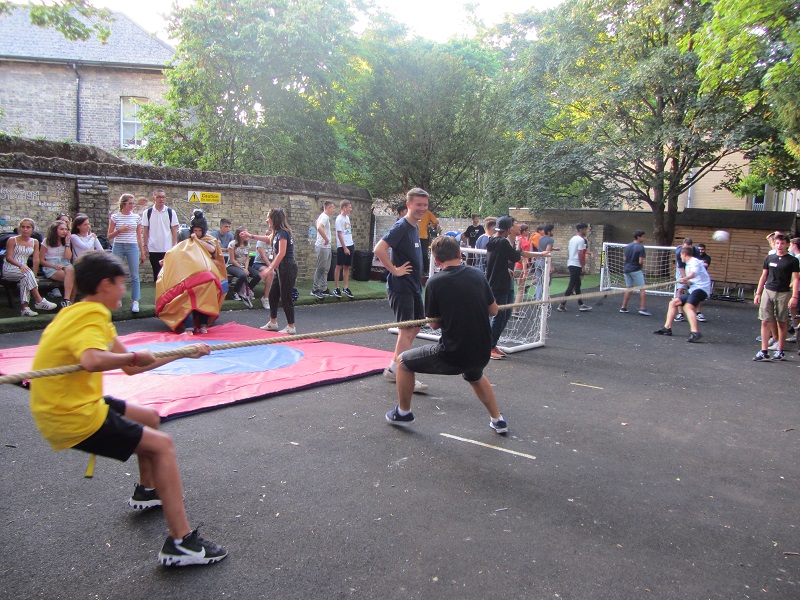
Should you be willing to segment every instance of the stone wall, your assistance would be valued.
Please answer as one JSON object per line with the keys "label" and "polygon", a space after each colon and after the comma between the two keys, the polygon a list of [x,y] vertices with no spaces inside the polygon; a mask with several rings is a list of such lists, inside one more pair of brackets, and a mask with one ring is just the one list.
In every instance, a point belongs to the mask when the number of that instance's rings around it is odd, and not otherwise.
{"label": "stone wall", "polygon": [[[41,231],[61,212],[72,214],[83,212],[89,216],[96,234],[105,234],[110,214],[118,209],[118,198],[123,193],[132,193],[142,201],[139,212],[147,209],[155,188],[163,188],[168,198],[167,205],[177,212],[181,222],[188,224],[194,209],[203,209],[211,230],[217,229],[220,217],[230,218],[235,226],[246,226],[249,231],[263,233],[267,211],[274,206],[285,209],[293,233],[300,278],[308,279],[314,275],[314,240],[310,232],[324,200],[350,200],[354,207],[351,218],[356,249],[370,249],[371,206],[373,200],[364,188],[286,177],[262,177],[127,164],[77,162],[55,157],[45,158],[15,154],[0,154],[0,231],[11,231],[23,216],[33,218]],[[200,192],[218,194],[218,202],[201,202]],[[142,268],[143,281],[153,280],[149,266]]]}

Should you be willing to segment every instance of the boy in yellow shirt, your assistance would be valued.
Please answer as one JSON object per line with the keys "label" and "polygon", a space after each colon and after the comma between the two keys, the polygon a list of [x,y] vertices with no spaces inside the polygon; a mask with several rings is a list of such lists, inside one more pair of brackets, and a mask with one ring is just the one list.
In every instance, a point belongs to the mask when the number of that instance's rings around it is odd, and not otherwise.
{"label": "boy in yellow shirt", "polygon": [[[126,288],[126,275],[121,261],[113,255],[102,252],[87,252],[75,262],[75,279],[82,301],[62,310],[43,333],[33,364],[35,370],[79,363],[84,370],[74,373],[37,379],[32,382],[30,406],[36,424],[43,436],[55,450],[71,448],[124,461],[136,454],[139,462],[140,480],[129,503],[132,508],[141,509],[162,506],[169,534],[159,554],[159,563],[168,566],[215,563],[228,555],[225,549],[200,537],[197,531],[190,528],[183,503],[183,494],[174,445],[170,436],[157,430],[161,419],[155,410],[103,395],[102,372],[119,368],[131,376],[174,361],[176,357],[156,358],[147,349],[129,353],[118,338],[111,320],[111,311],[119,307]],[[209,354],[210,350],[206,344],[196,344],[194,358]]]}

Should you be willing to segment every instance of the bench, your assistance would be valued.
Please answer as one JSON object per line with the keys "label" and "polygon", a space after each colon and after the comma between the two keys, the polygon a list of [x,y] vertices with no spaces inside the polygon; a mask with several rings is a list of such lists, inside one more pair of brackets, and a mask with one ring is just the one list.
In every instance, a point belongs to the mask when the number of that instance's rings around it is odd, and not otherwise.
{"label": "bench", "polygon": [[[6,295],[9,308],[14,309],[14,298],[19,298],[19,293],[18,282],[2,279],[2,269],[5,258],[5,250],[0,253],[0,283],[5,290]],[[64,290],[62,282],[54,281],[41,275],[36,277],[40,292],[43,296],[56,288],[61,289],[62,295]]]}

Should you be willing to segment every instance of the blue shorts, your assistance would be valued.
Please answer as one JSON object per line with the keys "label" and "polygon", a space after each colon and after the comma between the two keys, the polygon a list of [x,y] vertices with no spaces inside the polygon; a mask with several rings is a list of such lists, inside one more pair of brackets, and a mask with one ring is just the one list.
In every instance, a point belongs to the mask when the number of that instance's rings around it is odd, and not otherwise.
{"label": "blue shorts", "polygon": [[124,417],[126,405],[124,401],[105,395],[104,400],[109,407],[108,414],[105,421],[97,431],[88,438],[72,448],[119,460],[123,462],[127,461],[134,452],[141,440],[145,426]]}
{"label": "blue shorts", "polygon": [[420,294],[401,292],[395,292],[388,290],[388,300],[398,322],[423,319],[425,318],[424,305]]}
{"label": "blue shorts", "polygon": [[632,272],[628,273],[624,273],[625,281],[628,288],[640,288],[645,286],[645,282],[644,275],[642,270]]}
{"label": "blue shorts", "polygon": [[483,369],[486,365],[466,369],[446,363],[439,356],[439,345],[428,345],[409,350],[402,353],[400,357],[401,363],[410,371],[417,373],[421,373],[443,375],[461,375],[468,382],[473,383],[479,381],[483,376]]}

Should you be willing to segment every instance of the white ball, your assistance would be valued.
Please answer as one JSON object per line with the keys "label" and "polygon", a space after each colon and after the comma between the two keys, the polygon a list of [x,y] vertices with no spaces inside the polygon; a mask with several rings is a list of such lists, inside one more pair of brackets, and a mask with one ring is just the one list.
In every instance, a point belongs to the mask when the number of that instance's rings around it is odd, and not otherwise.
{"label": "white ball", "polygon": [[729,241],[730,237],[730,233],[726,231],[722,230],[718,230],[713,233],[712,238],[717,242],[725,242]]}

